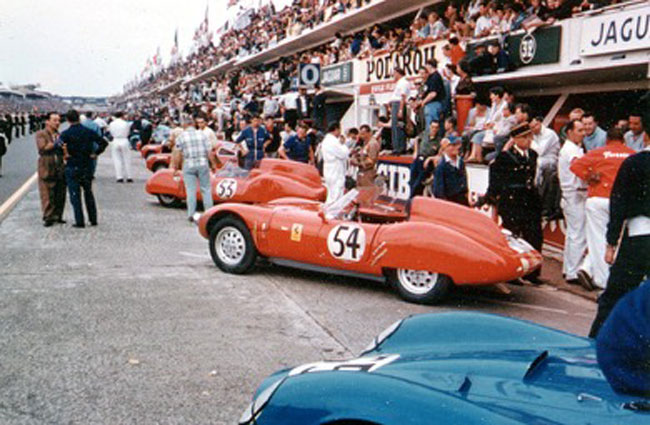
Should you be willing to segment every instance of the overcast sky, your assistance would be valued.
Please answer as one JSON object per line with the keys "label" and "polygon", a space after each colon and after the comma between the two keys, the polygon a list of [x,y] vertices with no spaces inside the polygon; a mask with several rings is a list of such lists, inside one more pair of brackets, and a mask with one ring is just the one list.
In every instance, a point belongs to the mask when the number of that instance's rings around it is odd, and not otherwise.
{"label": "overcast sky", "polygon": [[[43,90],[62,95],[103,96],[120,93],[123,85],[143,69],[148,57],[153,57],[159,45],[165,62],[169,60],[175,31],[178,26],[181,50],[188,50],[193,34],[203,19],[208,1],[203,0],[0,0],[0,83],[11,84],[41,83]],[[225,22],[227,0],[209,0],[209,18],[210,28],[213,32]]]}

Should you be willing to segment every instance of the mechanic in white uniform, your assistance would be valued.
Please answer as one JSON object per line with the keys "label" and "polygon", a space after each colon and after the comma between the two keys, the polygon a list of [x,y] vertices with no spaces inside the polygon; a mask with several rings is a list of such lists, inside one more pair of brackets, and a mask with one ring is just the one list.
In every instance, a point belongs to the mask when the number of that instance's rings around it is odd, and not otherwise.
{"label": "mechanic in white uniform", "polygon": [[328,127],[328,133],[322,141],[321,153],[323,158],[323,174],[327,191],[327,198],[326,203],[329,204],[337,200],[344,194],[346,169],[349,157],[349,150],[345,143],[340,137],[341,133],[340,124],[334,123]]}
{"label": "mechanic in white uniform", "polygon": [[586,221],[585,208],[587,196],[587,185],[570,170],[571,163],[574,159],[582,157],[584,153],[582,142],[585,134],[584,125],[578,120],[567,123],[567,139],[560,151],[558,162],[558,175],[562,192],[561,206],[563,211],[566,225],[566,234],[564,248],[563,271],[567,284],[580,284],[579,275],[585,273],[590,280],[590,267],[589,258],[584,256],[587,247],[586,234]]}
{"label": "mechanic in white uniform", "polygon": [[114,164],[117,183],[123,183],[126,176],[126,182],[133,182],[129,154],[130,145],[128,140],[131,124],[122,118],[123,112],[117,112],[114,119],[110,124],[108,128],[113,140],[111,143],[111,156]]}

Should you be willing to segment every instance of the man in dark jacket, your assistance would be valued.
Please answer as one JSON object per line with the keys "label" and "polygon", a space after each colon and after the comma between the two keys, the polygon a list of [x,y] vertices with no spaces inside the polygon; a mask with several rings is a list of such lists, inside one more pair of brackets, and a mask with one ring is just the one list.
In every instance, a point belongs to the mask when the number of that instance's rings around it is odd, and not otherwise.
{"label": "man in dark jacket", "polygon": [[95,149],[102,141],[99,135],[80,124],[79,113],[75,110],[71,110],[66,113],[66,118],[69,123],[70,127],[61,134],[56,144],[58,148],[62,149],[66,163],[64,172],[75,217],[75,223],[72,227],[81,228],[85,227],[84,215],[81,200],[81,193],[83,189],[84,200],[90,223],[93,226],[97,225],[97,210],[92,188],[92,166]]}
{"label": "man in dark jacket", "polygon": [[630,292],[621,299],[611,313],[598,334],[596,343],[597,359],[604,375],[614,390],[620,393],[644,397],[650,397],[650,362],[648,358],[650,351],[650,280],[646,280],[640,287]]}
{"label": "man in dark jacket", "polygon": [[443,139],[441,146],[443,156],[435,169],[433,185],[433,191],[436,198],[445,200],[467,206],[469,205],[468,198],[468,187],[466,170],[464,162],[462,158],[459,154],[461,143],[461,139],[455,137],[451,139]]}
{"label": "man in dark jacket", "polygon": [[[610,219],[606,233],[607,244],[605,261],[612,265],[606,289],[599,298],[597,315],[592,325],[589,336],[595,339],[601,327],[616,304],[624,295],[638,287],[641,282],[650,275],[650,129],[645,129],[644,139],[645,147],[642,151],[627,158],[620,167],[610,195]],[[646,95],[643,104],[646,114],[643,118],[645,123],[650,121],[650,96]]]}
{"label": "man in dark jacket", "polygon": [[[510,133],[510,141],[511,147],[502,151],[489,168],[489,186],[486,194],[474,206],[480,206],[487,203],[496,206],[498,213],[503,221],[503,227],[511,231],[514,236],[523,238],[537,250],[541,252],[543,241],[541,221],[541,200],[535,184],[537,153],[529,147],[532,141],[532,134],[527,121],[513,128]],[[538,269],[523,278],[534,284],[543,283],[539,276],[542,269]]]}

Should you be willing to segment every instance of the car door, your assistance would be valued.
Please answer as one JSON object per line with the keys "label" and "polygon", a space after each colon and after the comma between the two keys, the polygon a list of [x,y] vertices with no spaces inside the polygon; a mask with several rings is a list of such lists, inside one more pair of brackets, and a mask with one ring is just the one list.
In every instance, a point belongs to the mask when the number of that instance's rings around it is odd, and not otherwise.
{"label": "car door", "polygon": [[319,257],[324,254],[318,250],[318,241],[320,229],[323,223],[316,209],[305,209],[294,206],[276,207],[270,221],[268,230],[266,231],[265,246],[270,257],[285,259],[312,264],[320,264]]}
{"label": "car door", "polygon": [[321,227],[317,243],[318,251],[322,253],[319,257],[319,265],[361,273],[380,274],[382,270],[377,266],[372,264],[373,258],[373,242],[380,225],[346,220],[327,220]]}

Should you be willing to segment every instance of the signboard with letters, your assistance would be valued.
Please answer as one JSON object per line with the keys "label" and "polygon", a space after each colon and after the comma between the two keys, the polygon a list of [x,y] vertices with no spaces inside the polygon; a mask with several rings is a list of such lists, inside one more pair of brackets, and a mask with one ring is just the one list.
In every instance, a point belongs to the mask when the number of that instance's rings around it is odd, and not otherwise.
{"label": "signboard with letters", "polygon": [[585,18],[582,22],[582,27],[580,45],[580,55],[585,56],[592,56],[636,50],[650,49],[650,4],[643,7],[611,14],[604,14]]}
{"label": "signboard with letters", "polygon": [[[552,27],[540,28],[531,33],[522,33],[508,36],[505,41],[505,46],[513,65],[517,68],[529,65],[536,65],[558,63],[560,58],[561,36],[562,30],[562,26],[550,26]],[[467,49],[470,59],[473,55],[474,49],[476,45],[485,44],[495,39],[491,39],[473,43],[469,43]]]}
{"label": "signboard with letters", "polygon": [[299,66],[298,77],[298,83],[299,87],[313,87],[320,84],[321,76],[321,69],[319,64],[309,63],[305,64],[301,63]]}
{"label": "signboard with letters", "polygon": [[323,68],[321,72],[321,85],[326,86],[332,86],[353,83],[353,63],[350,61],[347,62]]}

